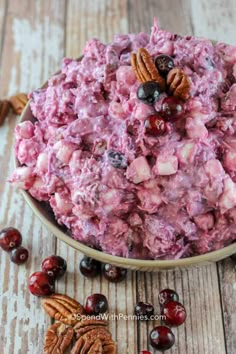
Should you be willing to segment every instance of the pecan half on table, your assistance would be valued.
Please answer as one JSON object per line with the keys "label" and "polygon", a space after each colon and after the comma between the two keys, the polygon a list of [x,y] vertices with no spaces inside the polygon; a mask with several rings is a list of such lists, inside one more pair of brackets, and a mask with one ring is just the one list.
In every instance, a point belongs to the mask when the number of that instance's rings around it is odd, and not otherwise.
{"label": "pecan half on table", "polygon": [[78,322],[78,317],[84,313],[84,309],[82,305],[75,300],[65,295],[58,294],[54,294],[49,297],[42,300],[42,305],[49,316],[65,324],[74,325]]}
{"label": "pecan half on table", "polygon": [[9,99],[9,101],[12,107],[14,113],[18,115],[20,115],[23,111],[28,101],[28,98],[26,94],[24,93],[19,93],[19,94],[12,96]]}
{"label": "pecan half on table", "polygon": [[50,316],[59,322],[57,322],[48,328],[45,339],[44,350],[46,354],[65,354],[74,337],[76,337],[76,341],[70,353],[71,354],[116,354],[116,347],[111,335],[107,328],[108,322],[104,320],[94,319],[88,319],[83,316],[85,312],[83,307],[80,303],[66,295],[58,294],[54,294],[42,300],[42,305],[46,312]]}
{"label": "pecan half on table", "polygon": [[7,100],[1,100],[0,103],[0,124],[1,126],[4,122],[4,121],[8,114],[11,106],[9,101]]}

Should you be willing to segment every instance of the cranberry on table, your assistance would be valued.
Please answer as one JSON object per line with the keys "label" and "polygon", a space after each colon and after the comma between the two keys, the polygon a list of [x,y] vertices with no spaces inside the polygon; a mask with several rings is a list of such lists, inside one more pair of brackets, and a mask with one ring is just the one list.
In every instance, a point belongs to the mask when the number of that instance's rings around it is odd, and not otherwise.
{"label": "cranberry on table", "polygon": [[169,349],[174,345],[175,341],[175,337],[171,329],[165,326],[157,326],[151,331],[150,336],[150,343],[153,348],[160,351],[168,350]]}
{"label": "cranberry on table", "polygon": [[174,290],[170,289],[166,289],[162,290],[159,294],[159,301],[160,305],[164,305],[164,303],[171,300],[178,301],[179,301],[179,296]]}
{"label": "cranberry on table", "polygon": [[28,250],[25,248],[20,246],[20,247],[17,248],[12,250],[10,254],[10,258],[12,262],[18,265],[20,265],[26,262],[28,258],[29,254]]}
{"label": "cranberry on table", "polygon": [[186,310],[184,306],[180,303],[172,300],[165,303],[162,309],[162,315],[165,316],[164,323],[170,326],[174,326],[176,327],[181,325],[185,322],[186,316]]}
{"label": "cranberry on table", "polygon": [[138,302],[135,307],[134,311],[136,316],[138,316],[142,321],[142,319],[147,320],[151,318],[151,317],[154,313],[154,308],[151,304],[142,302]]}
{"label": "cranberry on table", "polygon": [[28,283],[28,287],[31,293],[36,296],[48,296],[55,292],[55,285],[54,278],[50,276],[46,273],[41,271],[40,271],[33,273],[29,278]]}
{"label": "cranberry on table", "polygon": [[15,248],[19,247],[21,245],[22,241],[22,236],[20,232],[16,229],[11,227],[3,229],[0,233],[0,247],[5,251],[9,252]]}
{"label": "cranberry on table", "polygon": [[158,100],[161,93],[162,92],[160,87],[158,83],[154,81],[149,81],[140,85],[137,91],[137,96],[139,100],[146,104],[151,105],[152,105]]}
{"label": "cranberry on table", "polygon": [[104,295],[100,294],[92,294],[86,299],[85,308],[85,312],[88,314],[98,315],[102,313],[105,313],[108,309],[108,303],[107,299]]}
{"label": "cranberry on table", "polygon": [[158,115],[151,115],[146,119],[144,124],[145,126],[145,133],[155,136],[161,136],[165,134],[167,130],[167,126],[166,123],[162,117]]}
{"label": "cranberry on table", "polygon": [[117,267],[113,265],[109,264],[104,264],[102,269],[104,277],[109,281],[112,282],[116,283],[120,282],[125,279],[127,274],[127,270],[123,268]]}
{"label": "cranberry on table", "polygon": [[140,351],[139,354],[151,354],[151,352],[150,351],[142,350],[144,351]]}
{"label": "cranberry on table", "polygon": [[162,54],[160,55],[158,55],[155,59],[155,64],[158,70],[161,75],[166,76],[170,70],[174,68],[174,63],[173,59],[170,56]]}
{"label": "cranberry on table", "polygon": [[81,261],[80,264],[80,271],[85,277],[89,277],[92,278],[97,276],[100,272],[101,268],[101,264],[100,262],[95,260],[90,257],[85,256]]}
{"label": "cranberry on table", "polygon": [[184,111],[183,102],[179,99],[177,97],[169,96],[171,97],[167,97],[163,100],[161,108],[161,112],[160,112],[165,120],[172,122],[174,122],[183,117],[184,113]]}
{"label": "cranberry on table", "polygon": [[56,278],[54,279],[62,277],[65,273],[67,269],[67,263],[62,257],[54,255],[51,256],[46,258],[42,263],[42,270],[50,276]]}

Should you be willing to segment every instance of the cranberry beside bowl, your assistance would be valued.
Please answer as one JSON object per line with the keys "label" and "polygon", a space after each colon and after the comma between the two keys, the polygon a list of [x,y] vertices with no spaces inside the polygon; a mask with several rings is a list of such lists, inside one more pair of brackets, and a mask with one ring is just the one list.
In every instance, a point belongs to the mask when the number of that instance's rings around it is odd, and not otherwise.
{"label": "cranberry beside bowl", "polygon": [[[90,41],[85,48],[83,60],[88,65],[76,72],[79,61],[65,59],[60,73],[51,78],[41,89],[51,88],[45,97],[45,92],[40,96],[36,90],[21,116],[21,122],[37,122],[32,113],[38,110],[37,141],[43,130],[46,137],[47,125],[43,121],[51,118],[48,134],[54,134],[53,142],[58,150],[61,146],[60,136],[67,138],[69,150],[64,146],[63,182],[67,183],[78,200],[84,196],[73,185],[73,176],[77,177],[80,170],[76,164],[66,168],[70,146],[82,146],[81,150],[76,150],[75,162],[84,161],[93,154],[93,165],[81,165],[86,176],[99,185],[100,207],[83,209],[84,205],[74,200],[73,213],[68,194],[65,190],[55,198],[52,184],[50,206],[43,192],[38,199],[37,188],[43,190],[40,183],[29,187],[24,180],[22,193],[26,201],[36,215],[54,235],[87,256],[102,262],[133,270],[156,271],[203,265],[221,260],[236,253],[236,229],[234,221],[235,213],[228,212],[236,207],[235,175],[235,145],[232,140],[234,100],[236,89],[235,77],[227,77],[227,70],[231,73],[230,55],[234,56],[233,47],[221,44],[212,45],[209,40],[176,36],[160,29],[155,21],[150,37],[146,34],[115,36],[113,44],[107,46],[96,40]],[[176,99],[155,87],[155,100],[145,105],[137,96],[139,84],[130,66],[129,52],[136,52],[141,47],[145,47],[154,58],[159,54],[172,56],[170,68],[183,65],[192,82],[191,98],[181,104],[173,120]],[[86,138],[74,135],[72,124],[75,119],[75,105],[84,119],[84,114],[91,116],[96,127],[87,125],[82,127],[87,133]],[[30,142],[23,138],[24,142],[20,148],[21,139],[17,139],[15,167],[30,166],[31,161],[23,156],[23,149],[30,149]],[[86,232],[96,232],[104,227],[105,232],[116,233],[117,241],[99,235],[103,247],[96,247],[95,240],[86,238]],[[94,83],[90,78],[79,92],[74,81],[82,82],[88,73],[85,68],[97,75]],[[60,178],[60,166],[54,162],[59,156],[54,148],[51,173]],[[37,159],[41,172],[49,167],[38,157],[37,144],[36,149],[31,149],[31,159]],[[57,101],[55,116],[51,112],[52,101],[63,91],[63,101]],[[81,192],[90,198],[98,198],[91,185]],[[68,89],[81,96],[76,102],[69,102]],[[154,241],[156,229],[165,236],[158,246]],[[165,121],[163,131],[152,126],[158,117],[158,123]],[[57,208],[58,203],[65,203],[67,210],[60,215]],[[78,215],[91,216],[92,223],[82,222]],[[47,112],[42,111],[43,99],[47,99]],[[227,171],[227,164],[230,160],[233,164],[233,171]],[[96,173],[102,169],[101,180],[96,180]],[[94,107],[100,115],[99,119],[93,117]],[[60,110],[66,109],[67,116],[58,115]],[[221,55],[223,51],[227,60],[225,67]],[[106,120],[107,115],[113,118],[111,126]],[[222,110],[218,112],[217,105],[220,98]],[[55,129],[59,119],[66,121]],[[232,151],[225,152],[225,145],[232,147]],[[122,238],[117,236],[122,225]],[[106,68],[102,76],[99,66]],[[58,91],[53,89],[52,85],[58,85]],[[192,46],[196,50],[195,57],[192,52]],[[78,187],[83,182],[75,180]],[[12,177],[11,181],[17,180],[18,176]],[[146,241],[140,243],[141,235]],[[189,66],[185,56],[189,55]],[[16,130],[16,136],[23,133]],[[213,98],[217,91],[217,101]],[[153,182],[157,180],[158,186]]]}

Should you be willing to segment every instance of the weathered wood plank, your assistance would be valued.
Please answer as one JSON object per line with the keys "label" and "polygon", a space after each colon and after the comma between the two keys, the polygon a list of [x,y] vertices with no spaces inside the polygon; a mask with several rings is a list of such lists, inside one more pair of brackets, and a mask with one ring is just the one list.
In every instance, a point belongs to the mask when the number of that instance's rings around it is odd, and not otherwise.
{"label": "weathered wood plank", "polygon": [[[42,353],[44,332],[50,321],[40,308],[39,300],[30,295],[27,288],[27,278],[33,272],[40,269],[40,265],[43,258],[54,253],[55,244],[53,236],[49,233],[35,217],[23,200],[20,194],[10,187],[7,180],[13,170],[12,146],[13,142],[13,131],[17,118],[11,115],[0,130],[0,154],[1,166],[0,189],[0,227],[14,226],[22,230],[24,246],[30,250],[30,258],[26,266],[18,267],[9,261],[9,255],[1,251],[0,266],[1,289],[0,294],[0,337],[1,347],[0,352],[5,354]],[[8,4],[4,42],[2,54],[0,97],[19,91],[28,91],[41,85],[42,81],[55,71],[64,52],[63,43],[64,23],[63,25],[64,1],[52,0],[49,5],[47,0],[31,2],[26,1],[18,2],[11,0]]]}
{"label": "weathered wood plank", "polygon": [[236,272],[235,263],[231,259],[227,259],[224,261],[219,263],[218,265],[221,294],[221,298],[223,310],[223,314],[225,330],[226,343],[227,353],[232,354],[236,353],[236,305],[235,301],[236,291]]}
{"label": "weathered wood plank", "polygon": [[[184,354],[196,354],[201,353],[212,354],[214,353],[221,354],[225,353],[224,335],[223,330],[222,315],[220,303],[220,298],[216,265],[214,265],[186,270],[171,271],[151,274],[139,273],[137,282],[138,288],[138,297],[140,301],[145,301],[150,302],[155,306],[156,314],[160,314],[160,308],[158,302],[158,295],[161,290],[165,288],[170,288],[176,290],[180,297],[180,302],[184,303],[187,311],[187,319],[185,324],[178,328],[173,329],[176,339],[176,345],[167,353]],[[159,321],[144,323],[140,324],[140,349],[148,348],[148,335],[154,326],[159,325]]]}
{"label": "weathered wood plank", "polygon": [[[222,2],[218,0],[211,0],[206,2],[202,0],[203,1],[195,1],[191,2],[193,17],[193,25],[196,34],[210,38],[226,42],[227,43],[236,45],[235,27],[236,17],[236,4],[234,0],[229,0],[226,2]],[[223,316],[224,322],[226,347],[227,353],[232,354],[236,353],[236,315],[235,317],[236,309],[235,300],[234,302],[236,287],[236,279],[235,272],[233,268],[233,262],[229,259],[228,259],[218,264],[219,277],[219,281],[221,293],[221,303],[223,307]]]}
{"label": "weathered wood plank", "polygon": [[218,0],[214,0],[206,1],[202,0],[196,1],[190,1],[191,6],[192,16],[192,21],[195,34],[199,36],[207,37],[211,39],[215,39],[221,41],[231,44],[236,44],[235,28],[236,16],[236,2],[233,0],[222,1]]}
{"label": "weathered wood plank", "polygon": [[150,32],[154,17],[156,17],[162,27],[179,34],[185,35],[189,34],[192,30],[192,25],[190,13],[190,2],[187,0],[175,0],[174,2],[171,0],[152,0],[142,1],[128,0],[129,10],[128,14],[129,18],[129,27],[130,31],[135,32],[145,31]]}
{"label": "weathered wood plank", "polygon": [[102,41],[107,42],[111,41],[115,33],[127,33],[128,28],[127,11],[127,0],[116,1],[102,0],[98,1],[88,0],[82,0],[78,1],[74,0],[68,0],[66,35],[66,55],[69,57],[78,57],[82,53],[87,40],[91,39],[94,37],[98,38]]}
{"label": "weathered wood plank", "polygon": [[[7,1],[5,0],[0,0],[0,57],[1,57],[3,46],[4,37],[5,31],[6,26],[4,25],[6,24],[5,21],[7,13]],[[0,62],[1,64],[1,60]]]}

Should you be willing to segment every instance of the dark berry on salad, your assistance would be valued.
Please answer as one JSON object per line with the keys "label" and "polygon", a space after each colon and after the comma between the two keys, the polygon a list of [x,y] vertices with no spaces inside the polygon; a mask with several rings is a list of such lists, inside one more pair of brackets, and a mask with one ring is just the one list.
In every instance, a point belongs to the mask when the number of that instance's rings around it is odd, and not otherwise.
{"label": "dark berry on salad", "polygon": [[173,69],[174,65],[174,61],[173,60],[170,56],[162,54],[160,55],[158,55],[155,59],[155,64],[158,70],[161,75],[166,76],[171,69]]}
{"label": "dark berry on salad", "polygon": [[161,108],[161,113],[165,120],[172,122],[174,122],[183,117],[184,113],[184,111],[183,102],[179,99],[176,97],[171,97],[173,96],[169,97],[166,97],[163,101]]}
{"label": "dark berry on salad", "polygon": [[159,98],[162,91],[158,83],[154,81],[149,81],[140,85],[137,91],[137,96],[139,100],[146,104],[150,105],[154,105],[155,103]]}
{"label": "dark berry on salad", "polygon": [[150,135],[157,136],[161,136],[165,134],[167,130],[167,126],[166,123],[162,117],[158,115],[151,115],[146,119],[144,124],[145,128],[145,133]]}
{"label": "dark berry on salad", "polygon": [[112,150],[108,150],[107,152],[108,160],[111,166],[115,167],[113,168],[118,168],[122,169],[127,167],[127,159],[122,153]]}

